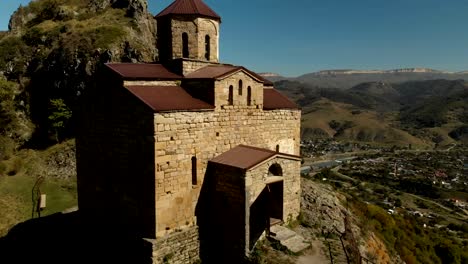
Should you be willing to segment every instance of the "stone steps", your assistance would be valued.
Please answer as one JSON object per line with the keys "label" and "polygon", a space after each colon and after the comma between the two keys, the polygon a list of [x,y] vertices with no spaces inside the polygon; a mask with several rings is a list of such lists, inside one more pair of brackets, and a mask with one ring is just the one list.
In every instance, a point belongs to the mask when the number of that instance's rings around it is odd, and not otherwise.
{"label": "stone steps", "polygon": [[310,245],[309,243],[305,243],[304,238],[295,232],[283,226],[277,225],[276,225],[270,228],[270,238],[271,238],[279,242],[289,250],[294,253],[297,253],[309,247]]}

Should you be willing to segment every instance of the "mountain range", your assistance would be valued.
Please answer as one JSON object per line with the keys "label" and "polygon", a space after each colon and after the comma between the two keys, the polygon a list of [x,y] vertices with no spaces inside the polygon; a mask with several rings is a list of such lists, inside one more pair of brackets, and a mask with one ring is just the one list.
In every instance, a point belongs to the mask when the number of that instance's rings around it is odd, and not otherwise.
{"label": "mountain range", "polygon": [[323,88],[328,88],[347,89],[359,84],[367,82],[378,82],[399,83],[409,81],[419,81],[443,79],[450,80],[458,80],[456,79],[468,80],[468,71],[454,72],[443,71],[426,68],[401,68],[403,69],[381,70],[358,70],[348,69],[326,70],[309,73],[296,77],[291,78],[282,76],[280,74],[270,73],[261,73],[262,76],[272,81],[279,81],[283,80],[296,81]]}

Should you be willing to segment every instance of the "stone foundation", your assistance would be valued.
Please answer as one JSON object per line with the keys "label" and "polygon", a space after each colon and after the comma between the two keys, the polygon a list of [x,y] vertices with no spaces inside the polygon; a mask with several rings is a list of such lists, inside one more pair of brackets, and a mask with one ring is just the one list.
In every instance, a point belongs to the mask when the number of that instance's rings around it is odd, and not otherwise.
{"label": "stone foundation", "polygon": [[199,254],[200,248],[198,228],[196,226],[179,232],[175,232],[165,237],[154,239],[146,239],[147,245],[148,246],[152,247],[152,264],[175,264],[200,263],[200,258]]}

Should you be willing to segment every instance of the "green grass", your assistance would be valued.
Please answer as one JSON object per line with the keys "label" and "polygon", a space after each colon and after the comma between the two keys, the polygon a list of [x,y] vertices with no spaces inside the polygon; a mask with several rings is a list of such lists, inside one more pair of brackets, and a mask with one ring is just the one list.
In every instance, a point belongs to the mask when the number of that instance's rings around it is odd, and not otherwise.
{"label": "green grass", "polygon": [[[47,195],[47,207],[41,212],[41,216],[44,216],[56,213],[77,205],[76,179],[57,179],[46,176],[46,171],[43,157],[47,155],[51,150],[39,151],[25,150],[18,153],[8,160],[0,162],[0,165],[6,168],[4,173],[0,173],[0,236],[5,235],[11,227],[16,224],[31,218],[33,209],[32,190],[39,176],[44,176],[44,180],[40,186],[41,193]],[[53,147],[54,151],[61,147],[66,147],[67,143]],[[7,174],[14,170],[15,173],[12,177]]]}

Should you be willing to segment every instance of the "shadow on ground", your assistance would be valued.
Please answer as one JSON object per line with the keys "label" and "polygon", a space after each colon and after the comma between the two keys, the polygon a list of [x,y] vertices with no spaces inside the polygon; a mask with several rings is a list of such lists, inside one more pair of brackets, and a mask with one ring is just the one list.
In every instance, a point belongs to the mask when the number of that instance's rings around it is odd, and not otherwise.
{"label": "shadow on ground", "polygon": [[143,256],[151,256],[151,249],[144,246],[143,240],[133,240],[122,236],[121,232],[110,223],[106,224],[105,230],[102,228],[99,229],[90,224],[92,221],[85,221],[78,211],[65,214],[60,213],[40,218],[28,220],[13,227],[5,237],[0,238],[0,263],[4,264],[31,263],[132,263],[151,263],[149,259],[144,259]]}

